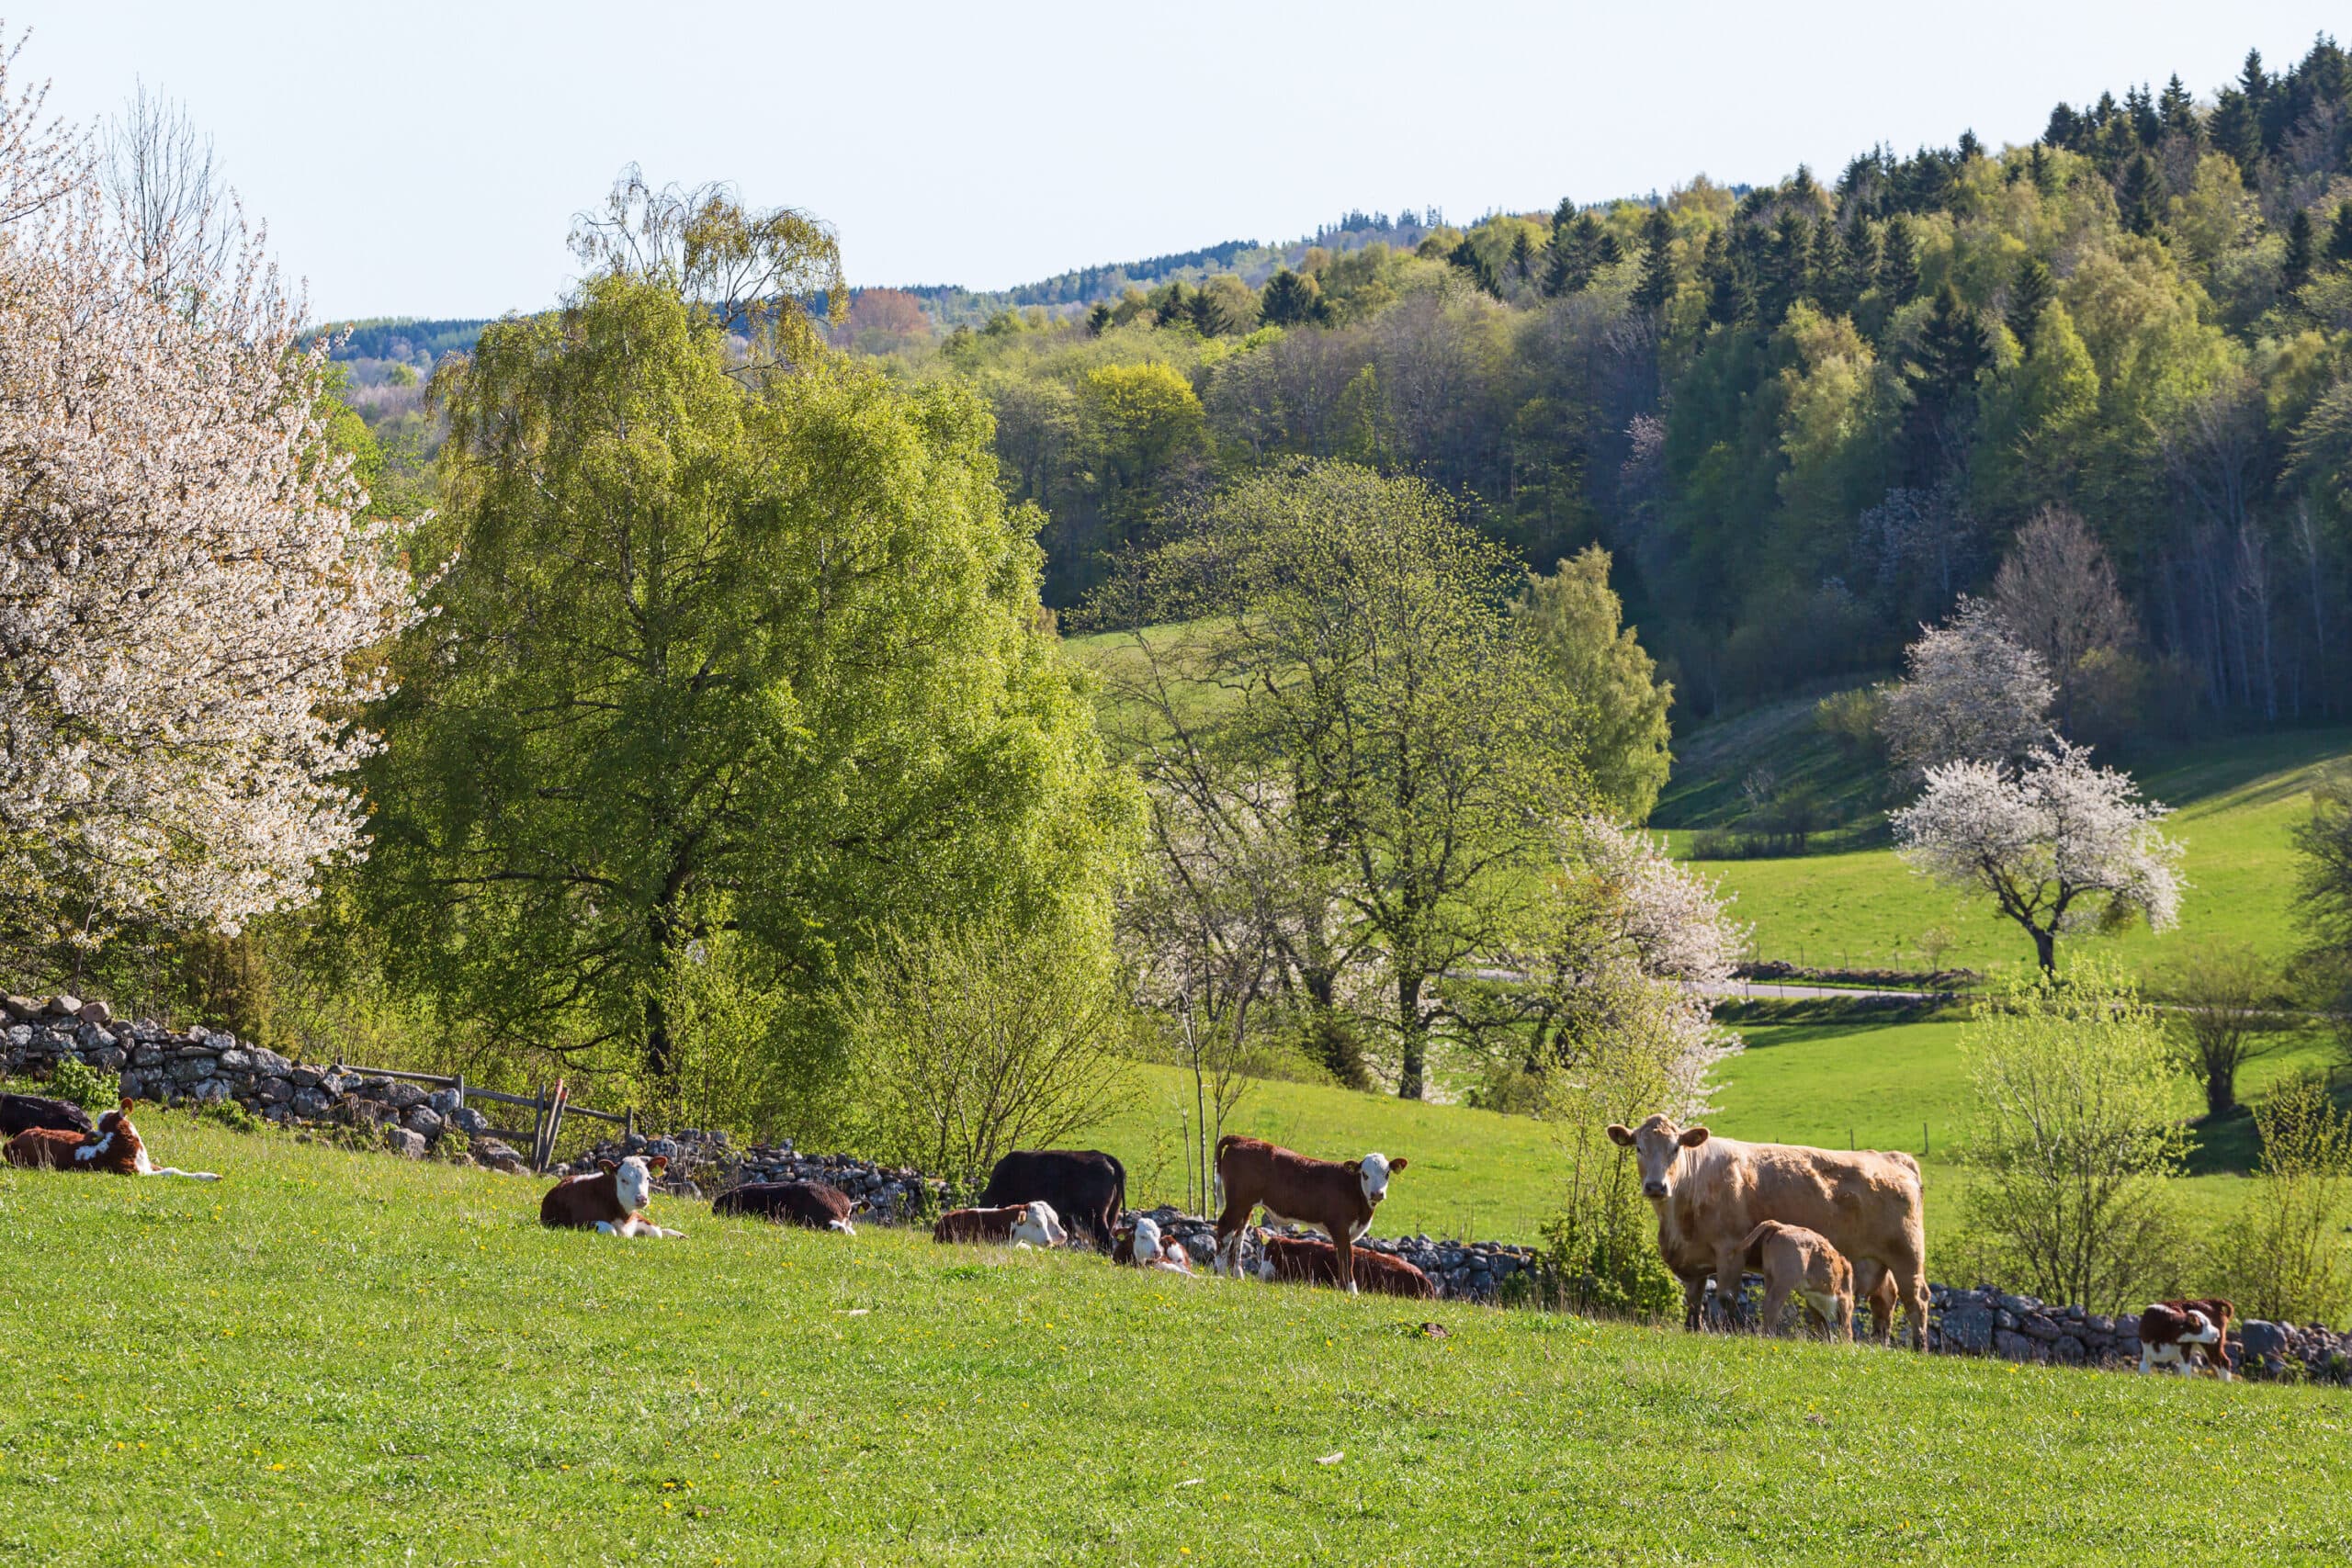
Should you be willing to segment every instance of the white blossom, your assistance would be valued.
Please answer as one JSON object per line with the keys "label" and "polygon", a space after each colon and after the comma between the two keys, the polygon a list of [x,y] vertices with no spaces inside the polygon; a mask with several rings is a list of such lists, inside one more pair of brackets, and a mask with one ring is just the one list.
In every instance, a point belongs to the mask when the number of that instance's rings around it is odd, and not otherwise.
{"label": "white blossom", "polygon": [[256,241],[238,246],[227,268],[187,273],[158,288],[98,187],[86,153],[27,132],[28,99],[10,101],[0,72],[0,193],[58,184],[52,198],[0,224],[0,873],[18,916],[96,924],[132,918],[233,929],[254,915],[308,897],[318,864],[363,848],[361,803],[339,781],[374,744],[355,716],[384,689],[376,648],[415,615],[415,588],[390,525],[358,519],[367,497],[323,444],[324,346],[299,344],[300,302],[284,295]]}
{"label": "white blossom", "polygon": [[2143,798],[2128,774],[2090,763],[2089,750],[2057,739],[2014,771],[1998,762],[1961,761],[1928,769],[1921,799],[1891,816],[1899,853],[1915,870],[1955,886],[1992,893],[2002,911],[2033,935],[2042,967],[2052,966],[2056,935],[2093,928],[2111,929],[2139,917],[2159,932],[2177,924],[2184,882],[2179,869],[2182,849],[2157,828],[2168,810]]}
{"label": "white blossom", "polygon": [[1958,761],[2001,762],[2017,761],[2051,734],[2047,715],[2054,692],[2044,660],[2009,637],[1991,604],[1963,596],[1951,617],[1939,626],[1927,626],[1906,651],[1906,678],[1890,689],[1879,726],[1894,759],[1915,777],[1938,765]]}

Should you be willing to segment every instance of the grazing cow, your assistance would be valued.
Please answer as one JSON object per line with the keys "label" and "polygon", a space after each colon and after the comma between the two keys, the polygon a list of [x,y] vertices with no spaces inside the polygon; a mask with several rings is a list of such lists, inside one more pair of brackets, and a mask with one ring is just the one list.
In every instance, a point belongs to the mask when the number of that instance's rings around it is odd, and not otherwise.
{"label": "grazing cow", "polygon": [[40,1129],[73,1132],[95,1135],[96,1129],[87,1112],[77,1105],[62,1100],[10,1093],[0,1093],[0,1137],[11,1137],[25,1131]]}
{"label": "grazing cow", "polygon": [[989,1208],[970,1208],[948,1211],[934,1224],[933,1241],[943,1243],[1003,1243],[1047,1248],[1066,1245],[1069,1236],[1053,1207],[1041,1201]]}
{"label": "grazing cow", "polygon": [[[1310,1237],[1294,1239],[1260,1233],[1261,1258],[1258,1278],[1266,1282],[1283,1280],[1302,1283],[1340,1285],[1342,1281],[1341,1255],[1334,1245]],[[1357,1282],[1374,1292],[1414,1299],[1437,1299],[1438,1288],[1426,1273],[1400,1258],[1366,1248],[1352,1253],[1352,1276],[1347,1280],[1351,1292]]]}
{"label": "grazing cow", "polygon": [[1271,1220],[1320,1228],[1336,1247],[1340,1280],[1353,1293],[1352,1242],[1366,1231],[1377,1206],[1385,1198],[1391,1175],[1408,1167],[1407,1158],[1389,1160],[1376,1151],[1351,1164],[1308,1157],[1258,1139],[1228,1134],[1218,1141],[1216,1163],[1216,1180],[1223,1205],[1216,1225],[1217,1273],[1239,1276],[1243,1233],[1253,1209],[1262,1205]]}
{"label": "grazing cow", "polygon": [[83,1170],[142,1177],[165,1177],[204,1180],[220,1180],[219,1174],[154,1167],[129,1116],[131,1101],[126,1097],[119,1109],[105,1112],[92,1133],[39,1127],[17,1133],[0,1152],[10,1165],[28,1169]]}
{"label": "grazing cow", "polygon": [[1172,1239],[1163,1239],[1156,1220],[1147,1214],[1136,1218],[1134,1228],[1125,1239],[1124,1259],[1139,1268],[1192,1275],[1189,1255],[1183,1247]]}
{"label": "grazing cow", "polygon": [[644,1213],[657,1176],[666,1169],[666,1156],[657,1156],[650,1162],[640,1156],[631,1156],[617,1163],[601,1159],[596,1172],[565,1178],[543,1196],[540,1223],[546,1227],[592,1229],[602,1235],[628,1237],[684,1238],[684,1233],[656,1224]]}
{"label": "grazing cow", "polygon": [[1764,1331],[1777,1333],[1788,1301],[1794,1293],[1813,1316],[1826,1325],[1832,1339],[1852,1341],[1855,1303],[1853,1272],[1846,1258],[1822,1236],[1808,1229],[1768,1219],[1756,1226],[1742,1247],[1745,1266],[1760,1270],[1767,1289],[1760,1325]]}
{"label": "grazing cow", "polygon": [[1685,1286],[1686,1326],[1698,1328],[1707,1279],[1712,1275],[1725,1306],[1736,1296],[1747,1239],[1760,1222],[1773,1219],[1815,1231],[1849,1261],[1861,1297],[1875,1297],[1883,1276],[1890,1276],[1910,1323],[1914,1349],[1925,1350],[1928,1306],[1921,1179],[1917,1162],[1905,1153],[1842,1152],[1714,1137],[1704,1125],[1682,1129],[1664,1115],[1652,1115],[1635,1130],[1611,1123],[1610,1138],[1636,1151],[1645,1194],[1657,1213],[1660,1257]]}
{"label": "grazing cow", "polygon": [[2234,1308],[2231,1302],[2219,1298],[2170,1301],[2149,1305],[2140,1317],[2139,1335],[2142,1348],[2140,1371],[2143,1374],[2158,1367],[2168,1367],[2182,1377],[2190,1376],[2197,1348],[2203,1347],[2222,1382],[2234,1381],[2227,1340]]}
{"label": "grazing cow", "polygon": [[1014,1151],[1001,1157],[992,1168],[989,1180],[976,1203],[981,1208],[1012,1206],[1039,1201],[1048,1204],[1101,1250],[1114,1250],[1116,1218],[1125,1205],[1125,1178],[1123,1164],[1111,1155],[1094,1150]]}
{"label": "grazing cow", "polygon": [[855,1235],[852,1216],[861,1204],[835,1187],[821,1182],[786,1180],[743,1184],[721,1193],[713,1202],[713,1213],[762,1216],[779,1224],[788,1223],[812,1229],[831,1230],[846,1235]]}

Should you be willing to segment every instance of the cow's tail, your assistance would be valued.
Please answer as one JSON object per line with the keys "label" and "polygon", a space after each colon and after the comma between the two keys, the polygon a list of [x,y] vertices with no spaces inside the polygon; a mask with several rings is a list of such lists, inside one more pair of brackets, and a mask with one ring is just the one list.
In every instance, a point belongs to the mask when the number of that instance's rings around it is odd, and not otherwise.
{"label": "cow's tail", "polygon": [[1114,1175],[1114,1187],[1108,1214],[1103,1217],[1102,1227],[1102,1241],[1115,1256],[1118,1245],[1117,1236],[1119,1216],[1125,1211],[1127,1204],[1126,1174],[1122,1162],[1114,1156],[1105,1155]]}
{"label": "cow's tail", "polygon": [[1761,1244],[1770,1231],[1773,1222],[1766,1221],[1758,1224],[1748,1235],[1740,1248],[1744,1266],[1750,1269],[1761,1267]]}

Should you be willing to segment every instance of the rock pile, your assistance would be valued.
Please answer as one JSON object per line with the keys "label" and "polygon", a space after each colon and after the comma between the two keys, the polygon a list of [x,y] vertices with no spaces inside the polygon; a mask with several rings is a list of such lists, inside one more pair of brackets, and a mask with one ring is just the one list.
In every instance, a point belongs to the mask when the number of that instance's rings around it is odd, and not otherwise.
{"label": "rock pile", "polygon": [[96,1071],[120,1073],[120,1094],[134,1100],[198,1107],[227,1102],[274,1123],[373,1127],[385,1147],[410,1159],[458,1147],[447,1134],[460,1133],[468,1158],[492,1168],[524,1174],[523,1161],[511,1147],[488,1135],[489,1121],[477,1108],[458,1106],[455,1090],[294,1062],[276,1052],[199,1028],[175,1032],[151,1021],[119,1021],[105,1003],[62,995],[40,999],[12,996],[0,998],[6,1020],[5,1071],[14,1077],[47,1078],[62,1059],[72,1058]]}
{"label": "rock pile", "polygon": [[[1929,1348],[1942,1353],[1991,1356],[2019,1362],[2137,1370],[2141,1349],[2136,1317],[2111,1318],[2074,1306],[2059,1306],[1984,1284],[1969,1290],[1930,1284]],[[2231,1338],[2232,1358],[2242,1376],[2352,1383],[2352,1335],[2339,1335],[2317,1324],[2302,1329],[2256,1319],[2234,1324]]]}

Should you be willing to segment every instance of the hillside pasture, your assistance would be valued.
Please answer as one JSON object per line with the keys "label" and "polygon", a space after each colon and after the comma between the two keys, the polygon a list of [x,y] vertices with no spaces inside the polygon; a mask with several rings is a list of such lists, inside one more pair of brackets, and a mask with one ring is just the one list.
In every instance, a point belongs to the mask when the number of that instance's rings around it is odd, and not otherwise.
{"label": "hillside pasture", "polygon": [[2352,1548],[2352,1404],[2340,1391],[2143,1379],[1819,1345],[1710,1337],[1529,1313],[1135,1274],[1088,1257],[952,1249],[877,1227],[849,1240],[712,1217],[699,1204],[656,1201],[686,1241],[631,1244],[537,1227],[538,1183],[223,1132],[158,1115],[149,1132],[162,1157],[224,1171],[219,1187],[0,1171],[0,1212],[19,1241],[0,1261],[0,1555],[55,1564],[205,1562],[1417,1563],[1650,1562],[2335,1562]]}

